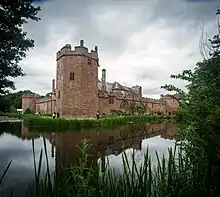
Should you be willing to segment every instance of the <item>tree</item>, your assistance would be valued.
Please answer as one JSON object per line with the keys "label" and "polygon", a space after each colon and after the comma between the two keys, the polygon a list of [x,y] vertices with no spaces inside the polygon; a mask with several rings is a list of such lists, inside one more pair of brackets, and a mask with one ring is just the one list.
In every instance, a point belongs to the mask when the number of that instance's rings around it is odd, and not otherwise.
{"label": "tree", "polygon": [[[205,196],[217,196],[219,192],[217,190],[219,185],[220,165],[220,131],[219,133],[220,125],[220,32],[218,31],[216,35],[206,43],[207,48],[202,47],[203,51],[205,49],[206,58],[196,64],[196,67],[192,70],[184,70],[181,74],[175,75],[171,75],[171,78],[186,80],[188,83],[186,92],[172,85],[166,85],[161,87],[171,91],[176,91],[181,98],[181,118],[188,127],[182,131],[182,137],[188,141],[185,144],[185,150],[187,157],[189,157],[194,166],[198,166],[197,171],[193,173],[197,175],[198,187]],[[218,10],[216,15],[220,16],[220,11]]]}
{"label": "tree", "polygon": [[32,4],[32,0],[15,0],[11,1],[7,0],[2,0],[0,4],[0,36],[1,34],[0,43],[0,95],[8,92],[8,88],[15,89],[14,82],[9,78],[14,78],[20,76],[24,76],[22,69],[19,65],[20,60],[26,57],[26,53],[29,49],[34,47],[34,41],[26,37],[27,33],[23,31],[22,26],[23,24],[27,23],[28,19],[38,21],[41,19],[37,17],[38,12],[40,11],[40,7],[34,7]]}
{"label": "tree", "polygon": [[29,90],[25,90],[23,91],[19,91],[14,93],[10,93],[5,96],[8,100],[10,100],[11,105],[17,109],[21,109],[22,107],[22,95],[25,94],[33,94],[33,92]]}
{"label": "tree", "polygon": [[10,100],[8,98],[4,96],[0,96],[0,112],[8,112],[10,108],[11,104]]}

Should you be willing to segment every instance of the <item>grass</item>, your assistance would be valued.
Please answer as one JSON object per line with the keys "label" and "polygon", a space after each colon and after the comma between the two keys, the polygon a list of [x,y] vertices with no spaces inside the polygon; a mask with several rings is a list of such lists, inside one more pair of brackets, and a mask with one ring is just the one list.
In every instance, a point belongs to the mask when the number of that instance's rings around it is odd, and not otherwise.
{"label": "grass", "polygon": [[[104,171],[101,175],[97,164],[89,162],[87,152],[89,148],[88,141],[84,140],[80,149],[82,154],[80,161],[73,164],[67,168],[60,171],[62,172],[51,177],[48,161],[46,142],[45,138],[43,138],[44,144],[44,150],[46,159],[47,169],[43,176],[42,168],[43,150],[41,150],[39,160],[39,165],[36,167],[36,158],[34,150],[34,140],[33,144],[34,169],[35,173],[35,184],[30,186],[29,195],[31,197],[70,197],[74,196],[79,197],[131,197],[136,196],[159,197],[174,197],[176,196],[181,197],[202,196],[202,193],[198,193],[198,190],[202,192],[203,184],[201,177],[197,177],[198,166],[192,164],[189,159],[185,158],[181,148],[169,149],[169,158],[159,158],[157,152],[155,153],[157,157],[157,165],[153,165],[148,150],[144,157],[144,161],[141,166],[138,166],[136,162],[134,152],[132,155],[131,162],[125,153],[123,153],[123,173],[119,174],[115,169],[110,170],[108,161]],[[3,178],[10,166],[10,162],[3,175]]]}
{"label": "grass", "polygon": [[54,119],[37,116],[33,116],[29,115],[30,116],[24,116],[24,125],[30,127],[35,130],[39,129],[41,132],[43,127],[45,130],[58,131],[65,131],[69,130],[73,131],[88,128],[108,128],[126,124],[127,123],[131,123],[156,122],[161,122],[163,121],[168,117],[156,115],[140,116],[118,116],[109,118],[93,119],[62,119],[64,118]]}

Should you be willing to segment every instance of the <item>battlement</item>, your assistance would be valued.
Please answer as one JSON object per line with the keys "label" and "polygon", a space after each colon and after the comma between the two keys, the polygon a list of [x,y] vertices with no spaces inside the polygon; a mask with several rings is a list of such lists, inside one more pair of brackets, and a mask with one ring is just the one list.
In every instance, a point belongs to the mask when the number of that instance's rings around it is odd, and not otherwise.
{"label": "battlement", "polygon": [[24,94],[23,93],[22,98],[31,98],[29,99],[34,98],[40,98],[40,95],[36,94],[26,93],[28,94]]}
{"label": "battlement", "polygon": [[143,101],[157,104],[165,104],[165,102],[159,99],[156,99],[144,97],[142,99]]}
{"label": "battlement", "polygon": [[84,46],[84,42],[82,39],[79,46],[75,46],[73,51],[72,48],[71,44],[67,44],[61,48],[62,49],[58,51],[56,55],[56,58],[57,60],[64,56],[86,56],[93,59],[98,60],[98,48],[99,47],[95,46],[94,50],[92,50],[89,52],[88,48]]}

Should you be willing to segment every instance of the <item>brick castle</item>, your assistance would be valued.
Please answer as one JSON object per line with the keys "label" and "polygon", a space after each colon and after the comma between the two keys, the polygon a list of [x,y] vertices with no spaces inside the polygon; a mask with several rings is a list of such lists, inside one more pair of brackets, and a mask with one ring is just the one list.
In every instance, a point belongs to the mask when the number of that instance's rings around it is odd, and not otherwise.
{"label": "brick castle", "polygon": [[84,45],[84,41],[80,40],[80,46],[76,46],[73,51],[70,44],[66,44],[61,50],[57,52],[56,57],[57,64],[56,71],[56,83],[54,78],[52,81],[52,93],[50,97],[44,98],[40,98],[40,96],[36,94],[26,94],[22,96],[22,109],[23,113],[27,108],[30,108],[32,112],[50,113],[59,112],[61,117],[66,117],[70,116],[79,117],[95,117],[98,110],[102,114],[108,113],[112,110],[120,110],[129,111],[132,105],[138,106],[145,109],[146,113],[169,114],[173,114],[179,106],[178,102],[173,95],[161,95],[161,99],[146,98],[142,96],[142,86],[137,86],[127,87],[115,81],[114,83],[107,82],[106,77],[106,70],[102,68],[102,76],[100,81],[98,78],[98,70],[99,64],[98,49],[97,45],[90,53]]}

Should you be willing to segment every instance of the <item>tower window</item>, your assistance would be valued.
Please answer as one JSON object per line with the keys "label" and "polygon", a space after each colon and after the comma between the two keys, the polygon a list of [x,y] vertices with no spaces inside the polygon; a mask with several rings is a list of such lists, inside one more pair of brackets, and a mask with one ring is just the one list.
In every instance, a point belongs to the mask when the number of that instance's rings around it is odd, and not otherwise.
{"label": "tower window", "polygon": [[58,91],[58,99],[60,99],[60,91]]}
{"label": "tower window", "polygon": [[70,72],[70,80],[74,80],[74,73],[72,72]]}
{"label": "tower window", "polygon": [[88,65],[91,65],[91,58],[88,58]]}
{"label": "tower window", "polygon": [[109,104],[114,104],[114,97],[109,97]]}

